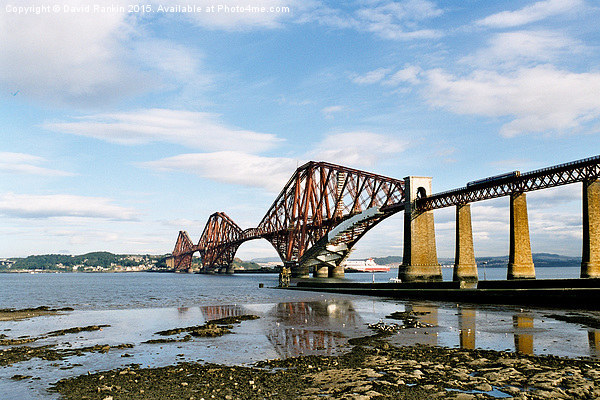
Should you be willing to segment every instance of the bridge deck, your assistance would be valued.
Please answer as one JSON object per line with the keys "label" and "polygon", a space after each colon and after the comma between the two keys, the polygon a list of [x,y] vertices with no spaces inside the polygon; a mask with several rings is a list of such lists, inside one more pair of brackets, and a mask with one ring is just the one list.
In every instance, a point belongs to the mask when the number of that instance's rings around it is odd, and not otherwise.
{"label": "bridge deck", "polygon": [[597,156],[524,173],[519,176],[506,178],[463,187],[435,194],[423,199],[417,200],[417,208],[424,211],[436,209],[506,196],[510,194],[545,189],[600,178],[600,155]]}

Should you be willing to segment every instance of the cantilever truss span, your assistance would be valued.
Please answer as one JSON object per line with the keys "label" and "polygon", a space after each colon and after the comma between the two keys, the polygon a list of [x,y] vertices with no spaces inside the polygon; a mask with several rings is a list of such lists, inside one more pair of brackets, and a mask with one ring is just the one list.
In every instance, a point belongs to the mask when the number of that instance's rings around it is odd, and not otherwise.
{"label": "cantilever truss span", "polygon": [[[192,262],[192,254],[200,252],[204,269],[211,270],[230,267],[237,250],[243,242],[260,238],[268,240],[274,247],[282,260],[300,268],[338,267],[348,256],[356,242],[370,229],[386,218],[406,208],[408,197],[405,192],[405,182],[400,180],[323,162],[310,162],[297,169],[261,220],[257,227],[243,230],[224,213],[220,212],[211,215],[197,245],[193,244],[186,232],[180,232],[173,254],[173,267],[178,270],[190,269]],[[415,199],[411,206],[411,213],[420,213],[436,209],[537,190],[579,182],[591,182],[600,179],[600,155],[589,158],[521,174],[517,171],[469,183],[464,187]]]}
{"label": "cantilever truss span", "polygon": [[186,232],[181,232],[173,253],[176,269],[186,269],[191,267],[191,255],[199,251],[204,269],[216,269],[230,265],[239,246],[246,241],[261,238],[268,240],[274,247],[283,261],[315,265],[321,263],[328,266],[339,265],[347,256],[358,239],[379,222],[402,209],[398,207],[381,212],[384,207],[405,202],[404,181],[324,162],[308,162],[296,170],[256,228],[243,230],[224,213],[220,212],[211,215],[197,245],[192,245]]}

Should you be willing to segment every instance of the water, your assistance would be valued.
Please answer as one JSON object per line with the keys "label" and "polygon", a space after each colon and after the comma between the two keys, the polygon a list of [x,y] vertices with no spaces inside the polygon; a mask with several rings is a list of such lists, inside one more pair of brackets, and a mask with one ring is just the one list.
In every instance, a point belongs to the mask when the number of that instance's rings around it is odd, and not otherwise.
{"label": "water", "polygon": [[[482,348],[574,357],[600,357],[600,330],[558,320],[552,314],[564,315],[573,311],[505,306],[488,306],[438,302],[406,301],[358,296],[292,291],[268,288],[277,284],[277,276],[258,274],[226,276],[212,275],[130,273],[122,274],[1,274],[0,308],[21,308],[45,305],[53,307],[73,307],[76,311],[18,321],[0,321],[0,333],[12,338],[23,336],[37,337],[54,330],[97,324],[111,325],[101,331],[83,332],[44,339],[28,345],[37,346],[49,344],[62,348],[73,348],[104,344],[115,345],[125,343],[134,344],[133,349],[112,349],[107,353],[89,353],[54,362],[35,359],[0,368],[0,399],[51,399],[57,396],[46,391],[49,384],[62,378],[137,363],[143,366],[157,366],[173,364],[179,361],[201,361],[242,365],[249,365],[259,360],[310,354],[335,354],[348,349],[348,338],[372,334],[366,325],[379,321],[396,322],[385,317],[393,312],[413,310],[425,312],[421,319],[434,327],[403,330],[390,340],[396,345],[419,343],[452,347]],[[150,344],[142,343],[156,337],[155,332],[171,328],[198,325],[212,319],[249,313],[259,315],[261,319],[244,322],[234,328],[235,334],[214,338],[199,338],[183,343]],[[567,269],[539,268],[538,278],[577,277],[579,268]],[[385,282],[397,275],[397,269],[387,273],[347,275],[349,280]],[[485,270],[487,279],[504,279],[506,269],[489,269]],[[23,381],[14,381],[9,378],[16,374],[33,376]],[[600,318],[598,312],[576,311],[581,315]],[[443,268],[444,277],[449,280],[452,270]],[[258,289],[261,282],[266,288]]]}
{"label": "water", "polygon": [[[3,289],[0,293],[0,308],[22,308],[46,305],[53,307],[62,307],[66,305],[82,310],[172,307],[182,307],[194,305],[245,303],[277,303],[283,299],[289,301],[300,300],[316,296],[304,293],[258,290],[258,284],[263,282],[266,287],[278,285],[278,277],[274,274],[215,275],[211,276],[192,274],[128,273],[117,274],[94,273],[73,273],[69,274],[0,274]],[[536,272],[538,279],[565,278],[577,278],[581,269],[577,267],[559,268],[538,268]],[[347,274],[347,280],[369,282],[374,278],[376,282],[386,282],[391,278],[396,278],[399,270],[393,269],[386,273],[363,273]],[[506,279],[506,268],[484,268],[479,267],[479,280]],[[444,280],[452,280],[452,268],[442,268]]]}

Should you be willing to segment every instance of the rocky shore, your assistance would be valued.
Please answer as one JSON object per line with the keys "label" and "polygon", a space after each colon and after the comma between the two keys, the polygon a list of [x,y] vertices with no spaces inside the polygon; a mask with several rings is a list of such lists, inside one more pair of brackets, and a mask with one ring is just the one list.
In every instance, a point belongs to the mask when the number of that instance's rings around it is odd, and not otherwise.
{"label": "rocky shore", "polygon": [[40,307],[21,309],[15,309],[11,308],[5,309],[0,309],[0,321],[12,321],[19,320],[46,315],[53,315],[57,314],[61,312],[73,311],[73,308],[69,307],[59,308],[55,309],[47,306],[38,306]]}
{"label": "rocky shore", "polygon": [[[348,340],[351,349],[344,354],[333,356],[308,356],[262,361],[249,366],[231,366],[188,361],[162,367],[142,368],[137,364],[127,364],[123,367],[66,378],[53,383],[50,388],[65,400],[93,399],[104,400],[133,399],[179,399],[194,400],[225,399],[300,399],[304,400],[335,399],[367,400],[372,399],[485,399],[500,398],[523,399],[600,399],[600,362],[594,360],[528,355],[502,351],[461,349],[422,345],[394,346],[388,341],[401,330],[427,328],[432,325],[419,320],[426,312],[405,311],[392,313],[385,318],[403,323],[377,323],[368,325],[376,334]],[[34,346],[38,340],[97,331],[111,326],[99,324],[51,331],[38,336],[9,337],[0,333],[0,366],[6,367],[36,358],[60,369],[70,369],[77,366],[77,357],[93,353],[108,353],[123,357],[132,357],[126,352],[138,346],[126,343],[117,345],[98,344],[91,346],[74,348],[51,344]],[[145,344],[195,341],[234,333],[235,325],[258,318],[253,314],[208,321],[203,324],[158,331]],[[30,313],[66,311],[45,309],[3,310],[7,313],[22,315]],[[15,381],[31,381],[38,378],[27,373],[14,373],[11,379]]]}
{"label": "rocky shore", "polygon": [[501,397],[519,399],[600,399],[600,363],[595,361],[571,359],[549,356],[533,356],[487,350],[453,349],[420,345],[401,347],[392,346],[386,341],[387,333],[379,333],[372,336],[351,340],[352,349],[342,356],[310,356],[260,362],[251,367],[228,366],[187,362],[160,368],[140,368],[134,364],[127,368],[101,372],[58,381],[51,389],[60,393],[62,399],[95,399],[106,400],[129,399],[226,399],[296,399],[313,400],[330,398],[359,400],[376,399],[488,399]]}

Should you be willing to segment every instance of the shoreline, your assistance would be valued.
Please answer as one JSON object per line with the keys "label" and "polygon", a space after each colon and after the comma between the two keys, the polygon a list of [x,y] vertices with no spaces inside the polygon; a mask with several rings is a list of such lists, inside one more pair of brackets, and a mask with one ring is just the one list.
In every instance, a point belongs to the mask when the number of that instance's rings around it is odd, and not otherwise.
{"label": "shoreline", "polygon": [[600,397],[600,362],[587,359],[574,359],[551,356],[536,356],[490,350],[471,350],[422,345],[392,347],[385,339],[390,335],[379,333],[351,340],[352,349],[340,356],[308,356],[262,361],[248,367],[192,362],[183,362],[158,368],[141,368],[137,365],[98,372],[60,380],[52,385],[52,391],[58,392],[63,400],[120,398],[139,399],[178,398],[183,399],[260,399],[267,398],[313,400],[331,398],[364,400],[375,399],[489,399],[501,397],[520,399],[583,399]]}
{"label": "shoreline", "polygon": [[[426,303],[405,304],[378,311],[379,323],[372,316],[360,319],[359,315],[371,306],[370,300],[332,300],[322,302],[299,302],[265,307],[215,306],[153,309],[152,313],[139,309],[87,311],[44,316],[27,322],[7,322],[0,335],[5,344],[0,349],[0,364],[5,366],[0,389],[21,390],[24,399],[31,387],[44,394],[49,386],[54,386],[63,399],[159,399],[168,398],[221,399],[272,398],[316,400],[324,398],[371,399],[487,399],[499,395],[522,399],[558,398],[600,398],[600,362],[596,361],[600,334],[600,320],[595,313],[552,313],[547,310],[507,310],[492,318],[493,308],[480,311],[481,321],[476,323],[477,310]],[[576,330],[584,347],[563,347],[563,343],[575,338],[573,328],[563,328],[562,337],[556,329],[566,323],[584,325]],[[26,336],[20,325],[40,326],[34,335]],[[544,332],[551,331],[559,341],[543,338]],[[285,345],[294,341],[300,346],[287,349]],[[539,355],[548,347],[554,355]],[[491,338],[494,342],[494,351],[489,348]],[[126,329],[145,324],[146,328]],[[8,310],[17,314],[28,310]],[[579,351],[565,353],[567,348]],[[343,325],[354,321],[353,327]]]}

